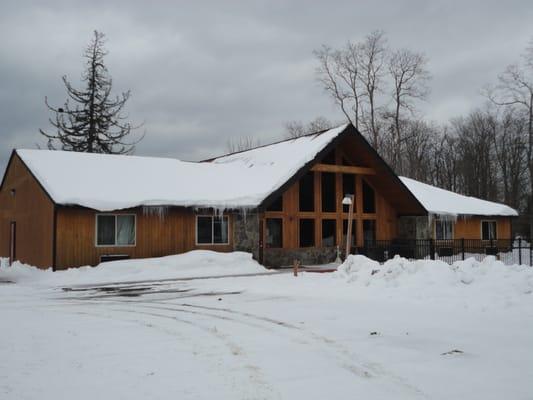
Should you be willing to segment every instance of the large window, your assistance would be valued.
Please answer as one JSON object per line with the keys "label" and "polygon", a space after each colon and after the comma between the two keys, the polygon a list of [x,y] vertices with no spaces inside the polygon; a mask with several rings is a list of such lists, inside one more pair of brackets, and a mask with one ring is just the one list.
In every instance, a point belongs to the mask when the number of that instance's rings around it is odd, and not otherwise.
{"label": "large window", "polygon": [[336,212],[336,177],[335,173],[321,173],[321,188],[322,210],[324,212]]}
{"label": "large window", "polygon": [[482,240],[493,240],[497,239],[496,222],[497,221],[482,221]]}
{"label": "large window", "polygon": [[451,220],[441,220],[437,219],[435,222],[435,238],[438,240],[449,240],[453,239],[453,221]]}
{"label": "large window", "polygon": [[332,219],[323,219],[322,222],[322,246],[327,247],[336,246],[336,220]]}
{"label": "large window", "polygon": [[375,213],[375,194],[373,188],[369,185],[363,180],[363,213]]}
{"label": "large window", "polygon": [[365,246],[372,245],[374,245],[376,240],[376,221],[374,220],[363,220],[363,238]]}
{"label": "large window", "polygon": [[[342,174],[343,196],[343,198],[348,195],[353,195],[352,201],[354,202],[354,210],[356,209],[355,204],[355,192],[356,186],[355,179],[355,175],[351,174]],[[343,212],[349,212],[349,205],[343,205]]]}
{"label": "large window", "polygon": [[314,211],[314,172],[309,172],[300,179],[299,184],[299,211]]}
{"label": "large window", "polygon": [[197,244],[229,244],[229,224],[227,216],[220,217],[216,216],[197,216],[196,227],[196,235]]}
{"label": "large window", "polygon": [[281,248],[283,245],[283,220],[280,218],[267,218],[266,221],[266,246],[269,248]]}
{"label": "large window", "polygon": [[280,195],[267,207],[267,211],[279,211],[279,212],[283,211],[283,197],[284,196]]}
{"label": "large window", "polygon": [[314,219],[300,219],[299,224],[299,241],[300,247],[313,247],[315,244],[314,236],[315,238],[315,223]]}
{"label": "large window", "polygon": [[135,245],[136,237],[136,218],[134,214],[119,214],[115,215],[111,214],[101,214],[96,216],[96,246],[131,246]]}

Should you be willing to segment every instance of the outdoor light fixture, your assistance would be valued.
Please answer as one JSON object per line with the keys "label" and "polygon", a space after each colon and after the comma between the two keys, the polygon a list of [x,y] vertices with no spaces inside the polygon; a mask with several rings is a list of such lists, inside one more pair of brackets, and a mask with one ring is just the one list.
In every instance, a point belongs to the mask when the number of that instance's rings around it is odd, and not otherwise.
{"label": "outdoor light fixture", "polygon": [[10,196],[15,196],[16,192],[16,190],[15,189],[11,189],[10,194],[12,195]]}
{"label": "outdoor light fixture", "polygon": [[349,207],[349,213],[347,229],[346,236],[346,250],[345,257],[347,258],[350,253],[350,249],[352,232],[353,207],[353,196],[354,195],[350,194],[349,195],[345,195],[344,199],[342,200],[342,204],[344,205],[348,205]]}

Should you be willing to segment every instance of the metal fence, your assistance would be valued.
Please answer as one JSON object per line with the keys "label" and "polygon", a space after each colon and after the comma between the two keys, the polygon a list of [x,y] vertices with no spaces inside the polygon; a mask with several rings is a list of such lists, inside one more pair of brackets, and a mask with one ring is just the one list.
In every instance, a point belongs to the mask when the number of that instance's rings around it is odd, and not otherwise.
{"label": "metal fence", "polygon": [[456,261],[464,260],[472,257],[479,261],[489,255],[494,256],[507,265],[522,264],[533,266],[533,250],[530,240],[518,239],[479,240],[465,239],[441,240],[425,239],[421,240],[407,239],[395,239],[397,240],[383,241],[379,240],[365,242],[364,247],[358,248],[357,252],[377,261],[383,262],[397,255],[409,259],[426,259],[441,260],[450,264]]}

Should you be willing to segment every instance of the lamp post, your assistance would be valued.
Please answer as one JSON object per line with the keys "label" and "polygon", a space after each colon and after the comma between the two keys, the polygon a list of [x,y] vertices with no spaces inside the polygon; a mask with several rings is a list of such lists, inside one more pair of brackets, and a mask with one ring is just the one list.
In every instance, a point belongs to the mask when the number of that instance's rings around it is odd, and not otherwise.
{"label": "lamp post", "polygon": [[354,195],[350,194],[349,195],[345,195],[344,199],[342,200],[342,204],[344,205],[348,205],[349,207],[349,212],[347,229],[346,236],[346,249],[345,258],[347,258],[350,253],[351,242],[352,230],[353,208],[353,196]]}

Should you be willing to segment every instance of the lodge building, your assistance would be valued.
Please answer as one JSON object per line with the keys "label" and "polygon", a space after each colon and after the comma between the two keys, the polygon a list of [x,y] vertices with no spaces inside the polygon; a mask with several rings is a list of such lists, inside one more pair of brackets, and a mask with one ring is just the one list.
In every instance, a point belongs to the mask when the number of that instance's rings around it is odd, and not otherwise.
{"label": "lodge building", "polygon": [[352,199],[353,215],[349,242],[355,251],[362,251],[374,242],[415,238],[492,240],[512,237],[511,220],[518,213],[507,206],[460,195],[397,176],[354,127],[348,125],[199,162],[184,162],[176,159],[109,155],[40,150],[13,150],[0,187],[0,256],[44,268],[62,269],[124,258],[158,257],[198,249],[251,252],[262,264],[276,267],[290,264],[295,258],[306,264],[326,263],[336,258],[337,248],[346,247],[350,206],[342,203],[346,197]]}

